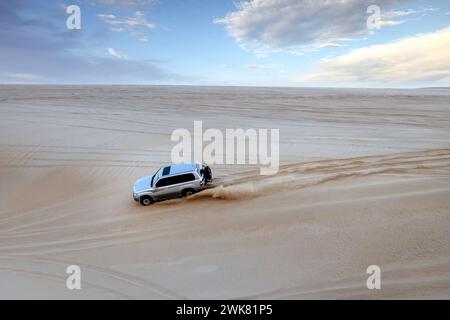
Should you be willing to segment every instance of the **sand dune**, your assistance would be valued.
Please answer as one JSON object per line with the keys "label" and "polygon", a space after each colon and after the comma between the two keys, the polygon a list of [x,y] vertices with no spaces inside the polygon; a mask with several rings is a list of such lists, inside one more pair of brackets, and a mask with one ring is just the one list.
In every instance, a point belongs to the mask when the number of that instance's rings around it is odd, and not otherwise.
{"label": "sand dune", "polygon": [[[0,298],[131,299],[247,298],[307,299],[450,298],[450,286],[450,92],[443,90],[364,90],[174,87],[42,87],[0,86]],[[261,176],[255,166],[213,166],[216,187],[188,198],[163,202],[144,208],[135,203],[131,196],[133,182],[141,176],[151,174],[162,164],[170,162],[171,134],[176,127],[192,130],[193,120],[201,120],[208,128],[280,128],[280,172],[273,176]],[[73,264],[82,268],[82,290],[66,290],[66,267]],[[375,264],[382,269],[382,290],[367,290],[366,267]]]}

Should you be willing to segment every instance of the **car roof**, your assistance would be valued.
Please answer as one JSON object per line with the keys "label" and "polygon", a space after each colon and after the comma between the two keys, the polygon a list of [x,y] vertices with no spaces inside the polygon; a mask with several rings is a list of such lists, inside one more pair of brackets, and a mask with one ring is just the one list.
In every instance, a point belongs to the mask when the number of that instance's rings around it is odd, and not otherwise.
{"label": "car roof", "polygon": [[[197,170],[197,166],[198,164],[199,163],[196,162],[192,163],[186,163],[174,164],[166,166],[164,166],[162,172],[161,177],[165,177],[179,174],[184,173],[192,172]],[[170,170],[168,169],[166,168],[170,168]]]}

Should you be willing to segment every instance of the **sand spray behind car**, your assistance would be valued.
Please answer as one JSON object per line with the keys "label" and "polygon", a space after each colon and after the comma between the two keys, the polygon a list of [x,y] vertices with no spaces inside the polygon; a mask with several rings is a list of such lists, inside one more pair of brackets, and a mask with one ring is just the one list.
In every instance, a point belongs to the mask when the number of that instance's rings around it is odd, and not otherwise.
{"label": "sand spray behind car", "polygon": [[[441,162],[446,152],[426,151],[427,156],[424,160],[423,152],[415,153],[399,154],[395,161],[388,155],[359,157],[355,158],[324,160],[294,163],[281,166],[277,175],[267,176],[256,175],[254,171],[241,174],[239,178],[229,180],[215,188],[208,189],[192,196],[189,200],[209,198],[221,200],[240,200],[249,199],[277,192],[288,192],[292,190],[319,186],[341,180],[381,174],[407,174],[411,172],[415,172],[419,169],[423,171],[440,175],[447,171],[447,161]],[[423,162],[436,161],[438,163],[426,166]]]}

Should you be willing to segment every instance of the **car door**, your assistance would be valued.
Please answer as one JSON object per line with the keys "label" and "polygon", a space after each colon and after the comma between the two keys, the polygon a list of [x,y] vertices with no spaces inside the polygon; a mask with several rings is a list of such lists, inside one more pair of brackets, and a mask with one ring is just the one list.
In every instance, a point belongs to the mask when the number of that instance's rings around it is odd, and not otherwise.
{"label": "car door", "polygon": [[170,184],[168,192],[167,190],[166,198],[173,198],[180,197],[184,188],[186,178],[185,175],[176,175],[178,176],[174,176],[170,177]]}
{"label": "car door", "polygon": [[175,185],[173,185],[173,195],[174,197],[178,197],[182,195],[182,192],[186,189],[194,189],[191,182],[195,180],[195,176],[191,173],[186,173],[188,174],[184,174],[173,177]]}
{"label": "car door", "polygon": [[154,194],[155,200],[161,200],[166,199],[171,197],[172,190],[171,190],[173,182],[173,181],[172,177],[168,177],[166,178],[162,178],[156,183],[155,190]]}

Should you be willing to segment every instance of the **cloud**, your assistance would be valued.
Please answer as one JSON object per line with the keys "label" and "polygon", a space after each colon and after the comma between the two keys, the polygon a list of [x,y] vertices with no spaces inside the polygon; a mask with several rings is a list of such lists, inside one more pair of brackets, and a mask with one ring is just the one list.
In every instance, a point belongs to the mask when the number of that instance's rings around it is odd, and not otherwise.
{"label": "cloud", "polygon": [[127,17],[123,19],[118,19],[115,15],[111,14],[98,14],[97,17],[101,19],[103,21],[107,23],[115,26],[119,25],[121,26],[133,28],[134,27],[143,27],[149,29],[153,29],[156,27],[154,24],[147,21],[145,15],[140,11],[136,11],[132,17]]}
{"label": "cloud", "polygon": [[[430,8],[409,9],[403,10],[390,11],[383,14],[380,23],[382,27],[390,27],[399,25],[407,22],[413,19],[404,19],[409,16],[414,15],[419,15],[422,17],[428,14],[428,12],[434,12],[440,10],[437,8],[428,7]],[[394,20],[402,18],[404,20]],[[413,18],[416,19],[418,18]]]}
{"label": "cloud", "polygon": [[134,17],[128,18],[127,18],[122,22],[129,27],[142,26],[149,29],[154,29],[155,27],[155,25],[153,23],[149,23],[146,19],[143,13],[139,11],[137,11],[136,13],[135,11]]}
{"label": "cloud", "polygon": [[382,17],[384,19],[394,19],[412,15],[417,14],[425,14],[428,12],[432,12],[440,10],[436,8],[428,7],[430,8],[409,9],[403,10],[390,11],[383,14]]}
{"label": "cloud", "polygon": [[111,14],[97,14],[97,17],[104,21],[105,22],[111,24],[119,24],[122,23],[116,20],[118,18],[115,15]]}
{"label": "cloud", "polygon": [[112,14],[97,14],[97,17],[106,23],[113,26],[110,30],[114,32],[127,32],[131,36],[143,42],[148,42],[148,38],[142,30],[143,29],[153,29],[157,27],[154,24],[149,22],[141,11],[136,11],[132,17],[126,17],[121,19],[116,16]]}
{"label": "cloud", "polygon": [[[270,52],[283,50],[295,53],[318,49],[329,46],[345,45],[347,39],[361,38],[371,34],[367,27],[368,14],[366,9],[375,2],[371,0],[320,0],[316,1],[304,0],[253,0],[238,3],[236,11],[229,13],[223,18],[214,20],[214,23],[224,25],[229,33],[243,49],[260,55],[264,55]],[[376,4],[384,11],[407,0],[377,0]],[[393,26],[394,22],[385,21],[384,26]]]}
{"label": "cloud", "polygon": [[393,21],[381,20],[380,22],[380,26],[383,27],[391,27],[396,26],[402,24],[406,22],[405,20],[401,21]]}
{"label": "cloud", "polygon": [[303,85],[340,86],[344,85],[351,86],[369,85],[374,86],[387,86],[392,85],[401,86],[434,85],[450,85],[450,35],[450,27],[448,27],[431,33],[421,34],[384,44],[356,49],[346,54],[321,61],[316,71],[296,77],[295,81]]}
{"label": "cloud", "polygon": [[112,48],[108,48],[107,51],[110,56],[117,59],[128,59],[127,56],[118,52],[114,49]]}

